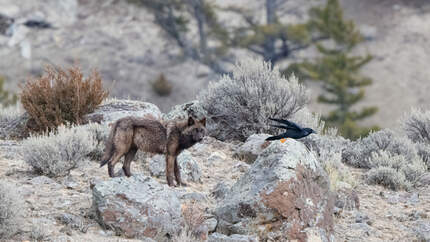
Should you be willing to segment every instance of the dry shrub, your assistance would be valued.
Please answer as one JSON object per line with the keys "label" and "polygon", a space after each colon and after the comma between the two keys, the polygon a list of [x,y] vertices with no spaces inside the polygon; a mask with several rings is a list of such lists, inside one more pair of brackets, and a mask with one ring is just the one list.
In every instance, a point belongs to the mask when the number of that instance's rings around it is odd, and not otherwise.
{"label": "dry shrub", "polygon": [[234,69],[232,76],[224,76],[220,81],[210,83],[208,89],[200,93],[198,98],[202,106],[207,112],[209,118],[208,127],[209,134],[214,137],[221,140],[238,140],[245,141],[251,134],[260,133],[277,134],[279,130],[268,125],[270,117],[289,119],[294,114],[305,106],[308,101],[308,93],[306,89],[303,85],[299,84],[297,79],[293,76],[286,78],[282,76],[277,68],[272,68],[271,63],[253,59],[248,59],[239,62]]}
{"label": "dry shrub", "polygon": [[165,74],[160,74],[158,78],[154,80],[151,84],[153,89],[158,95],[163,96],[167,96],[171,93],[172,89],[172,86],[170,82],[168,81],[164,75]]}
{"label": "dry shrub", "polygon": [[413,141],[419,143],[425,143],[430,145],[430,111],[425,111],[418,109],[412,109],[412,111],[404,118],[403,123],[403,128],[409,138]]}
{"label": "dry shrub", "polygon": [[414,159],[409,159],[400,154],[395,155],[391,154],[387,151],[382,150],[377,152],[373,152],[369,161],[371,167],[370,171],[366,174],[367,182],[370,184],[379,184],[394,190],[408,189],[412,187],[416,182],[421,175],[428,169],[425,164],[418,155]]}
{"label": "dry shrub", "polygon": [[23,214],[24,208],[24,201],[17,191],[16,186],[9,183],[3,180],[0,180],[0,240],[3,241],[2,239],[8,239],[15,234],[19,229],[22,223]]}
{"label": "dry shrub", "polygon": [[31,120],[35,125],[31,128],[35,131],[53,130],[60,125],[66,123],[80,124],[84,115],[93,112],[98,105],[108,96],[108,92],[103,88],[101,77],[97,71],[93,71],[91,75],[85,79],[79,67],[72,67],[66,70],[48,65],[45,70],[45,75],[38,79],[31,80],[21,87],[21,102],[25,110],[29,113]]}
{"label": "dry shrub", "polygon": [[175,241],[182,241],[186,242],[199,241],[203,241],[207,240],[207,226],[204,224],[205,220],[204,211],[204,207],[193,201],[183,204],[182,209],[182,214],[184,218],[185,222],[185,226],[182,230],[180,234]]}
{"label": "dry shrub", "polygon": [[22,142],[22,154],[24,161],[32,167],[34,171],[50,177],[54,177],[67,175],[70,170],[78,166],[79,162],[83,161],[86,157],[96,150],[97,144],[95,134],[91,132],[91,129],[86,126],[67,127],[63,126],[59,126],[57,130],[49,132],[45,135],[35,136],[31,136]]}

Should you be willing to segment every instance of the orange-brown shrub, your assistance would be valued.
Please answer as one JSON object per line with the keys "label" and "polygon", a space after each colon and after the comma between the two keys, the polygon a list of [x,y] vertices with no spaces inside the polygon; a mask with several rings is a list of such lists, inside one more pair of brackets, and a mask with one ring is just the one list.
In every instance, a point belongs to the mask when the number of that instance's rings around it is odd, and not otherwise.
{"label": "orange-brown shrub", "polygon": [[43,131],[56,129],[60,125],[66,123],[80,124],[84,115],[93,112],[98,105],[108,96],[108,92],[103,87],[100,75],[97,71],[93,71],[87,78],[84,78],[80,68],[76,66],[72,67],[67,70],[51,66],[47,66],[45,70],[45,75],[37,79],[29,80],[25,85],[21,86],[21,102],[24,108],[29,114],[31,118],[30,120],[35,126],[30,128],[34,131]]}

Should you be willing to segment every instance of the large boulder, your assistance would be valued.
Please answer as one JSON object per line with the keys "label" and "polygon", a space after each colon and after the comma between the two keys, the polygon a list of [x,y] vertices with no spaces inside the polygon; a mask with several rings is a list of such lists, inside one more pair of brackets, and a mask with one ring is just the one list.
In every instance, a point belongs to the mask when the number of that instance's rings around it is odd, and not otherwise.
{"label": "large boulder", "polygon": [[333,241],[333,220],[334,196],[330,189],[327,175],[313,154],[309,152],[303,144],[293,140],[288,140],[284,143],[274,141],[261,153],[251,167],[233,186],[222,201],[218,203],[215,213],[219,221],[217,231],[224,234],[251,234],[256,233],[263,235],[262,240],[281,241],[293,240],[304,241],[313,241],[317,239],[323,241]]}
{"label": "large boulder", "polygon": [[190,116],[200,120],[204,118],[207,114],[199,102],[200,101],[194,100],[183,104],[174,106],[170,112],[166,114],[163,115],[163,120],[186,119]]}
{"label": "large boulder", "polygon": [[133,100],[125,100],[111,99],[106,102],[100,106],[93,112],[85,116],[84,120],[88,122],[106,123],[106,122],[110,123],[127,116],[132,116],[150,118],[158,120],[161,120],[162,114],[158,107],[151,103]]}
{"label": "large boulder", "polygon": [[104,228],[114,230],[117,235],[123,235],[129,238],[134,238],[141,239],[150,238],[159,241],[166,241],[179,233],[184,224],[184,220],[181,211],[181,204],[179,199],[177,193],[166,185],[162,185],[150,177],[142,175],[136,175],[128,178],[124,177],[115,178],[96,184],[93,190],[93,206],[96,212],[98,221]]}

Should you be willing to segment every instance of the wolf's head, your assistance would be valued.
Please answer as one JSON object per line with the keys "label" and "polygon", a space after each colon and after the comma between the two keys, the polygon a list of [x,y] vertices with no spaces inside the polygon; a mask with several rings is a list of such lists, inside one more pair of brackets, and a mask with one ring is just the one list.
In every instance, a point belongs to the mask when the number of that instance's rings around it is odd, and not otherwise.
{"label": "wolf's head", "polygon": [[186,128],[184,129],[183,134],[187,136],[191,137],[193,142],[199,142],[203,139],[207,132],[206,125],[206,118],[204,118],[201,120],[197,120],[190,116],[188,119],[188,123]]}

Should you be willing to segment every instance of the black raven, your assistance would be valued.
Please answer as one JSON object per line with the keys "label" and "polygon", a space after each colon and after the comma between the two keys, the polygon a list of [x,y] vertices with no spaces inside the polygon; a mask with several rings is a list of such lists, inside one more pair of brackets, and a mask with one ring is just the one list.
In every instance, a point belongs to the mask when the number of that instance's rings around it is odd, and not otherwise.
{"label": "black raven", "polygon": [[269,118],[270,120],[278,122],[284,125],[270,125],[278,128],[282,128],[287,130],[286,132],[279,135],[273,136],[267,138],[266,141],[277,140],[281,139],[281,142],[285,141],[286,137],[287,138],[299,139],[307,136],[313,133],[316,133],[313,129],[309,128],[303,128],[298,125],[295,123],[287,120],[279,119]]}

